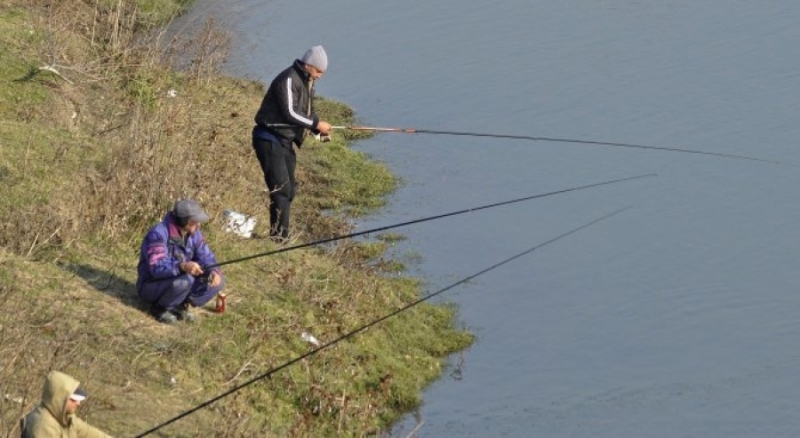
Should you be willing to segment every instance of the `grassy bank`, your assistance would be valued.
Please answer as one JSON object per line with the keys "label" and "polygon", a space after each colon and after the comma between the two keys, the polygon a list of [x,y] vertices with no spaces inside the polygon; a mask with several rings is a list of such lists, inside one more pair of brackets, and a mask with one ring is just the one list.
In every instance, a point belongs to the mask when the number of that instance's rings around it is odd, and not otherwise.
{"label": "grassy bank", "polygon": [[[63,370],[82,381],[92,395],[81,409],[81,417],[117,436],[133,436],[312,349],[299,335],[306,330],[325,343],[420,297],[420,283],[387,272],[397,265],[380,262],[385,243],[343,242],[332,247],[293,251],[223,267],[229,284],[228,310],[223,316],[204,309],[197,324],[166,326],[153,321],[135,295],[135,273],[140,239],[178,197],[191,196],[201,201],[213,218],[203,229],[219,260],[224,261],[276,249],[267,239],[241,239],[222,231],[222,210],[229,208],[258,217],[257,233],[263,235],[268,222],[267,195],[249,140],[252,117],[264,93],[263,84],[222,76],[220,70],[229,38],[212,23],[169,42],[151,28],[185,6],[185,1],[0,1],[0,188],[0,298],[4,305],[0,317],[0,431],[18,436],[18,419],[38,401],[43,378],[50,369]],[[157,432],[156,436],[359,436],[377,433],[419,402],[420,389],[441,374],[444,356],[469,345],[471,336],[453,328],[453,308],[423,304],[230,396]],[[299,193],[292,216],[299,243],[348,232],[350,216],[376,210],[397,183],[387,169],[348,147],[355,138],[336,136],[330,144],[307,143],[298,156]],[[319,100],[320,112],[335,124],[349,124],[354,115],[343,103]]]}

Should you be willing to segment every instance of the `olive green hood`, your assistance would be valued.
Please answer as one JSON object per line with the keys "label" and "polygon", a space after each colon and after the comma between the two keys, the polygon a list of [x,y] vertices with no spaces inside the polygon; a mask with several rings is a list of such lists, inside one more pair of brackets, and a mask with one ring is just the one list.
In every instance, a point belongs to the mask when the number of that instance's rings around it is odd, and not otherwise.
{"label": "olive green hood", "polygon": [[56,371],[51,371],[48,375],[45,382],[42,395],[41,405],[47,409],[59,422],[63,426],[69,426],[69,421],[65,411],[67,399],[80,385],[79,381],[66,374]]}

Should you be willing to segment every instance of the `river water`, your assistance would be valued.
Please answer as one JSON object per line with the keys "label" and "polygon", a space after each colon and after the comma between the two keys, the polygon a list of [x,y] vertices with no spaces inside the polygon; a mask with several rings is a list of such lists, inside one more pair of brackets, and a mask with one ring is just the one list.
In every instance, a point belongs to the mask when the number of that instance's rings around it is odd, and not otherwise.
{"label": "river water", "polygon": [[451,369],[425,392],[422,409],[396,426],[393,436],[448,437],[792,437],[800,435],[800,317],[800,253],[797,246],[800,220],[800,122],[800,25],[800,1],[668,0],[654,3],[631,0],[380,1],[200,0],[180,24],[199,23],[212,14],[234,32],[229,72],[267,82],[313,44],[324,44],[331,62],[317,92],[354,106],[363,124],[619,142],[751,156],[785,163],[780,165],[695,154],[591,145],[416,134],[383,134],[355,146],[387,164],[406,182],[381,213],[358,224],[365,229],[520,197],[655,172],[654,177],[573,192],[399,229],[409,238],[396,249],[397,257],[420,261],[411,268],[434,291],[623,207],[633,208],[542,247],[442,295],[443,300],[458,303],[460,323],[478,336],[473,347],[451,359]]}

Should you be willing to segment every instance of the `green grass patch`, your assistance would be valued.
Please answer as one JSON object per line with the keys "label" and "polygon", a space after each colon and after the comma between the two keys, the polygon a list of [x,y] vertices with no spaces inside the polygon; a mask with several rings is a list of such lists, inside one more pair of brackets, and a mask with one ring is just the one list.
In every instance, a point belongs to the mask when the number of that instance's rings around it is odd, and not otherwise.
{"label": "green grass patch", "polygon": [[[160,51],[143,43],[133,51],[99,20],[93,28],[89,17],[119,15],[120,23],[161,23],[187,5],[187,1],[63,1],[51,16],[46,8],[24,4],[0,12],[0,184],[5,201],[0,206],[0,347],[5,362],[0,371],[0,431],[18,437],[18,420],[37,403],[46,371],[57,368],[80,379],[93,395],[81,409],[80,416],[116,436],[133,436],[292,360],[315,348],[300,336],[308,332],[324,343],[353,335],[158,432],[156,436],[360,436],[377,434],[419,403],[421,389],[442,374],[446,356],[471,344],[472,336],[454,327],[455,308],[425,302],[363,331],[358,329],[419,299],[423,291],[419,280],[386,274],[404,271],[402,263],[387,258],[384,251],[400,238],[384,235],[376,241],[334,243],[223,265],[228,285],[227,313],[214,313],[213,302],[198,310],[199,323],[168,326],[156,322],[134,288],[141,237],[180,196],[197,198],[212,217],[202,230],[221,263],[278,249],[266,238],[243,239],[224,231],[223,210],[230,208],[258,219],[257,232],[263,236],[269,221],[263,177],[250,143],[252,117],[264,95],[263,83],[215,75],[212,55],[206,58],[208,69],[181,72],[156,63]],[[398,183],[385,166],[350,148],[351,141],[369,134],[336,131],[330,144],[309,139],[298,155],[299,189],[292,219],[295,244],[348,233],[353,216],[378,209]],[[67,70],[70,81],[42,69],[43,43],[57,40],[66,66],[93,66],[85,70]],[[341,102],[318,99],[321,115],[335,124],[354,124],[354,112]]]}
{"label": "green grass patch", "polygon": [[40,66],[31,57],[30,48],[38,47],[42,40],[42,33],[36,30],[28,20],[28,15],[24,9],[13,9],[0,11],[0,118],[7,120],[30,120],[50,98],[50,93],[42,84],[38,75]]}

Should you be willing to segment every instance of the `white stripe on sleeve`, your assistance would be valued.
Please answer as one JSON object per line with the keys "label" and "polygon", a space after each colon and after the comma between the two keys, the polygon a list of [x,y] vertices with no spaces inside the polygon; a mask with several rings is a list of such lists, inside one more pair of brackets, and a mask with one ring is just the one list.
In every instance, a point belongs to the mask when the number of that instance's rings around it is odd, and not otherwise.
{"label": "white stripe on sleeve", "polygon": [[289,113],[292,117],[308,125],[309,126],[313,125],[313,119],[309,119],[305,116],[302,115],[295,112],[293,106],[292,83],[292,79],[290,75],[287,79],[287,85],[286,83],[287,92],[287,101]]}

